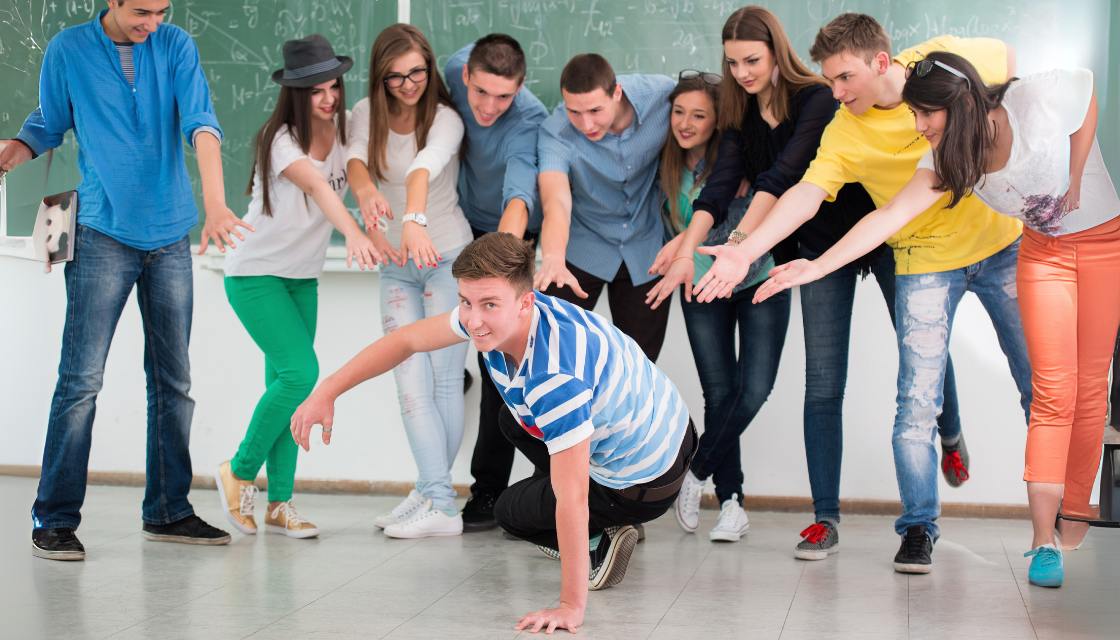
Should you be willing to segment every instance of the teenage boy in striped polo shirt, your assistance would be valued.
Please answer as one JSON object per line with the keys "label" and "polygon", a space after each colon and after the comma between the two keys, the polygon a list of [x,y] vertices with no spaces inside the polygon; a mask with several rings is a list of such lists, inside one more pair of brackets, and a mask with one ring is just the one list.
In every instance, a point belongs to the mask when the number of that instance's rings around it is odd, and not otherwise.
{"label": "teenage boy in striped polo shirt", "polygon": [[622,581],[638,535],[633,525],[658,518],[672,506],[696,446],[696,435],[683,400],[671,381],[643,353],[637,343],[600,316],[562,300],[533,291],[534,252],[528,244],[508,233],[489,233],[465,247],[451,269],[459,284],[460,304],[453,311],[416,322],[376,341],[323,381],[292,417],[292,435],[307,450],[311,428],[320,423],[324,444],[330,444],[335,399],[353,386],[389,371],[414,353],[433,351],[470,339],[485,356],[487,367],[505,402],[532,440],[506,433],[542,473],[509,486],[495,505],[495,517],[507,532],[538,545],[546,554],[561,559],[562,582],[559,607],[530,613],[521,619],[518,628],[574,631],[582,624],[588,591],[612,586]]}

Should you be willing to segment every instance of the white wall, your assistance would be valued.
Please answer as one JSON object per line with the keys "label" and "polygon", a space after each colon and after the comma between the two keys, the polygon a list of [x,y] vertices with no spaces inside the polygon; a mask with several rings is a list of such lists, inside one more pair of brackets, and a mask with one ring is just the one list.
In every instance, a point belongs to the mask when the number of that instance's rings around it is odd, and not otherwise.
{"label": "white wall", "polygon": [[[0,375],[0,404],[4,409],[0,434],[0,465],[39,465],[56,372],[65,305],[62,269],[45,276],[37,263],[0,257],[0,273],[5,301],[0,308],[0,338],[4,345]],[[990,323],[975,297],[968,295],[960,307],[952,340],[965,430],[972,459],[972,480],[956,491],[942,485],[945,502],[1026,503],[1021,477],[1025,426],[1013,384]],[[192,345],[193,395],[197,402],[191,444],[196,473],[205,473],[233,454],[264,384],[262,358],[225,301],[221,272],[206,268],[196,259],[194,324]],[[897,500],[890,443],[898,352],[882,299],[872,279],[861,283],[856,296],[845,420],[846,425],[842,497]],[[388,376],[366,383],[338,402],[333,444],[300,456],[299,477],[314,478],[408,481],[416,476],[399,416],[393,379]],[[744,465],[749,495],[809,496],[801,429],[804,359],[800,310],[795,302],[781,369],[771,398],[744,437]],[[108,359],[104,388],[99,399],[90,469],[107,471],[144,471],[145,398],[140,319],[134,300],[128,302]],[[363,345],[379,336],[378,276],[368,273],[326,273],[321,280],[317,349],[324,375],[335,369]],[[659,363],[680,387],[699,425],[702,413],[702,399],[678,304],[674,302],[668,338]],[[453,471],[455,482],[470,483],[469,460],[476,432],[478,386],[467,396],[467,432]],[[520,457],[514,475],[525,476],[529,467]],[[473,350],[467,366],[475,370]]]}

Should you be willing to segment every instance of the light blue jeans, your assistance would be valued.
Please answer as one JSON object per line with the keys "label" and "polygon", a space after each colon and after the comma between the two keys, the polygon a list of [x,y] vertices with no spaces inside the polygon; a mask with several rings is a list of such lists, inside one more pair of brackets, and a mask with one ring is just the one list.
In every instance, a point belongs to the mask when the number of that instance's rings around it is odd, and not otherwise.
{"label": "light blue jeans", "polygon": [[[451,481],[451,468],[460,445],[464,428],[463,372],[469,343],[464,342],[438,351],[414,354],[393,370],[404,427],[419,473],[416,490],[431,501],[434,508],[457,514],[456,494]],[[391,265],[381,267],[381,304],[383,330],[385,334],[423,319],[451,311],[458,303],[458,289],[450,267],[462,248],[443,253],[439,267],[419,269],[411,262],[402,267]]]}
{"label": "light blue jeans", "polygon": [[1012,376],[1020,393],[1021,406],[1028,417],[1031,398],[1031,370],[1020,317],[1016,284],[1016,266],[1019,245],[1017,241],[990,257],[963,268],[944,272],[897,276],[895,304],[900,363],[898,377],[897,411],[893,431],[894,459],[903,511],[894,526],[900,535],[911,526],[924,524],[934,541],[940,534],[936,522],[940,512],[938,492],[938,457],[934,445],[938,417],[942,410],[944,381],[952,323],[958,305],[966,290],[977,295],[993,323],[1000,346],[1007,358]]}

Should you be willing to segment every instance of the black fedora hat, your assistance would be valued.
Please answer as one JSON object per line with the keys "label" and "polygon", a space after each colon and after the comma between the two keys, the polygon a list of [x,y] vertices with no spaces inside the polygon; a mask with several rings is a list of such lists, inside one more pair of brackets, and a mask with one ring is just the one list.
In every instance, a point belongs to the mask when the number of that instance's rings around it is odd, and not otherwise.
{"label": "black fedora hat", "polygon": [[272,80],[284,86],[303,88],[311,87],[341,76],[353,66],[353,60],[346,56],[336,56],[328,40],[317,33],[304,38],[286,41],[283,46],[284,68],[276,71],[272,74]]}

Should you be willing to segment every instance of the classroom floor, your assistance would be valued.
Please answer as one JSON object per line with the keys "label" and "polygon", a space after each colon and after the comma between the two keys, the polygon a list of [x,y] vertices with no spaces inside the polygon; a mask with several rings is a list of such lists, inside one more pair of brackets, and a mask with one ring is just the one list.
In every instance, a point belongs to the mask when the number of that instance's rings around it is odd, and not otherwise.
{"label": "classroom floor", "polygon": [[[145,541],[139,533],[140,488],[90,486],[80,536],[88,551],[85,563],[48,562],[31,556],[28,513],[36,485],[32,479],[0,477],[0,637],[14,638],[513,638],[517,616],[556,602],[560,566],[528,544],[506,540],[496,531],[451,538],[410,541],[386,539],[371,526],[372,516],[394,505],[399,498],[325,495],[299,496],[296,504],[325,531],[319,540],[293,540],[274,535],[236,536],[230,547],[198,547]],[[705,510],[699,536],[681,533],[671,513],[646,527],[648,539],[638,547],[624,582],[617,588],[591,594],[582,638],[675,638],[888,639],[1120,638],[1120,531],[1093,530],[1081,550],[1066,555],[1067,583],[1059,590],[1029,587],[1022,553],[1029,541],[1029,523],[1018,521],[945,519],[932,575],[910,577],[894,573],[890,564],[898,544],[888,517],[851,516],[841,525],[841,553],[823,562],[793,560],[791,550],[808,518],[803,514],[753,513],[751,534],[739,544],[712,544],[705,537],[717,514]],[[214,491],[193,493],[199,514],[221,526]]]}

